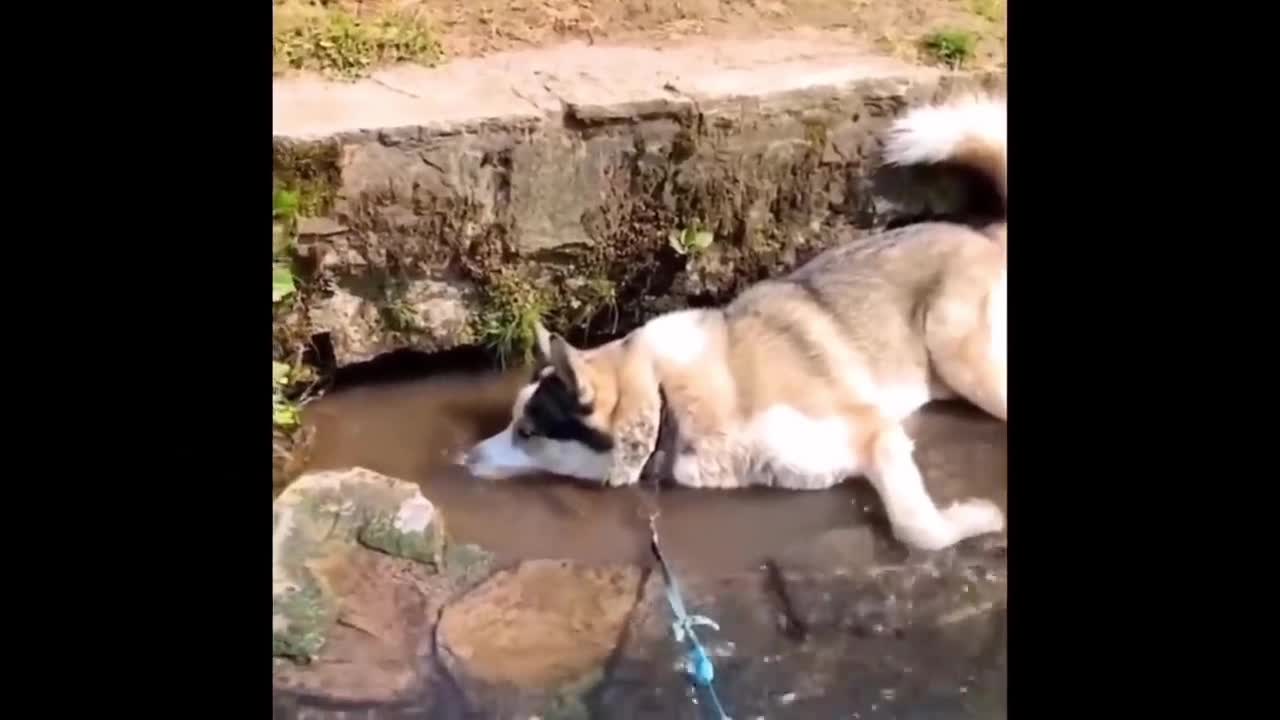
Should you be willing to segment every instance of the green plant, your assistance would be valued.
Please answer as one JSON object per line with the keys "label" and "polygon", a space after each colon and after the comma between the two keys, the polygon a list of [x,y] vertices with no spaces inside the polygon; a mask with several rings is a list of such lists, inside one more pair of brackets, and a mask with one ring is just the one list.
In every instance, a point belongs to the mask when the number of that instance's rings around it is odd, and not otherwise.
{"label": "green plant", "polygon": [[939,30],[926,35],[922,41],[922,48],[937,61],[956,70],[973,57],[977,41],[976,36],[971,32],[963,30]]}
{"label": "green plant", "polygon": [[273,140],[273,178],[277,187],[287,188],[294,202],[290,210],[294,215],[312,217],[322,216],[329,213],[341,179],[341,173],[339,169],[340,144],[332,139],[305,141],[282,139]]}
{"label": "green plant", "polygon": [[422,331],[417,314],[401,295],[391,285],[384,289],[384,299],[378,309],[384,323],[392,331],[409,333]]}
{"label": "green plant", "polygon": [[523,362],[528,363],[532,360],[536,341],[536,327],[550,308],[547,298],[538,288],[520,278],[516,273],[501,270],[490,285],[486,305],[479,319],[479,332],[482,342],[497,353],[500,361],[505,367],[512,357],[519,356]]}
{"label": "green plant", "polygon": [[274,44],[276,69],[312,70],[337,79],[355,79],[366,75],[373,67],[400,62],[434,63],[441,56],[441,48],[424,16],[419,12],[394,9],[375,9],[358,15],[340,6],[327,4],[323,7],[312,4],[294,2],[277,5]]}
{"label": "green plant", "polygon": [[[273,269],[272,278],[273,306],[277,306],[295,293],[297,289],[291,267],[289,252],[292,247],[296,233],[299,196],[297,192],[276,188],[273,194]],[[297,427],[299,423],[299,404],[287,399],[285,393],[290,386],[305,379],[308,372],[301,367],[273,360],[273,427],[287,431]]]}
{"label": "green plant", "polygon": [[273,194],[273,268],[272,281],[273,303],[278,303],[293,294],[297,290],[288,257],[288,253],[292,246],[296,231],[297,215],[299,197],[297,192],[292,192],[277,188]]}
{"label": "green plant", "polygon": [[299,423],[299,410],[297,405],[287,399],[284,393],[291,381],[291,367],[285,363],[273,361],[273,426],[286,430],[295,428]]}
{"label": "green plant", "polygon": [[273,262],[272,285],[273,298],[273,303],[278,303],[293,294],[296,290],[293,274],[286,262]]}
{"label": "green plant", "polygon": [[683,256],[696,256],[707,249],[714,242],[714,233],[706,229],[700,221],[695,221],[690,225],[679,231],[672,231],[669,235],[669,244],[677,253]]}

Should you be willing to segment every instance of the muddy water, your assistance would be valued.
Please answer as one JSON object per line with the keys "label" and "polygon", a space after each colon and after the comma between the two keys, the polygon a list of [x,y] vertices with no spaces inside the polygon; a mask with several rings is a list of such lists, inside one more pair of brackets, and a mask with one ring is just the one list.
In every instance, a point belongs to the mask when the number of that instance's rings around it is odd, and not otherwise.
{"label": "muddy water", "polygon": [[[476,542],[495,553],[500,561],[537,558],[570,558],[591,562],[645,561],[648,553],[646,489],[599,489],[549,477],[502,481],[480,481],[448,461],[457,451],[506,425],[511,399],[529,373],[521,370],[503,374],[451,375],[389,385],[358,387],[330,395],[307,408],[306,419],[315,426],[315,445],[307,465],[313,469],[361,466],[421,484],[425,495],[443,508],[451,536],[461,542]],[[883,535],[882,510],[864,480],[853,480],[838,488],[815,492],[663,490],[659,500],[662,511],[660,525],[666,553],[682,568],[719,572],[751,568],[778,551],[815,538],[829,530],[872,524]],[[938,503],[970,495],[989,497],[1004,506],[1006,481],[1006,426],[957,404],[926,408],[910,425],[917,442],[917,458]]]}

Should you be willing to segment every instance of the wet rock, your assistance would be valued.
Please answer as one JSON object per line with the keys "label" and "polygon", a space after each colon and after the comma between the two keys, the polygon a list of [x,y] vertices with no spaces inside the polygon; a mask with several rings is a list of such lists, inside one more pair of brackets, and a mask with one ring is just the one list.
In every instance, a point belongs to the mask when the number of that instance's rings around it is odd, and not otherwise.
{"label": "wet rock", "polygon": [[[416,279],[392,288],[385,288],[373,297],[364,297],[338,283],[324,296],[312,299],[309,318],[309,333],[326,333],[330,339],[335,361],[340,365],[359,362],[402,347],[412,347],[426,351],[436,350],[469,340],[470,326],[474,317],[472,292],[467,284],[423,279]],[[362,260],[349,263],[346,267],[367,267],[368,263]]]}
{"label": "wet rock", "polygon": [[580,695],[598,681],[633,608],[642,579],[638,568],[623,566],[594,567],[563,561],[542,560],[525,562],[515,568],[498,573],[444,609],[437,632],[437,643],[444,665],[460,687],[472,711],[484,717],[524,717],[554,714],[566,718],[585,711]]}
{"label": "wet rock", "polygon": [[[417,695],[426,682],[423,658],[429,656],[433,619],[443,601],[441,592],[422,590],[429,581],[415,561],[396,558],[357,545],[333,554],[318,557],[309,564],[309,571],[324,595],[308,599],[305,607],[329,613],[318,618],[316,634],[324,645],[304,647],[309,656],[304,664],[277,657],[273,680],[277,693],[331,702],[388,703]],[[298,622],[297,612],[289,612],[290,622]]]}
{"label": "wet rock", "polygon": [[338,612],[321,650],[304,665],[277,657],[274,672],[275,717],[330,717],[334,707],[360,708],[374,717],[404,717],[407,711],[417,717],[455,717],[464,702],[434,657],[434,631],[444,604],[475,584],[477,574],[488,573],[493,557],[475,546],[450,544],[443,555],[444,570],[436,573],[417,561],[394,557],[356,544],[347,551],[320,557],[308,567],[337,601]]}
{"label": "wet rock", "polygon": [[306,660],[315,656],[324,645],[328,631],[340,617],[342,597],[332,577],[350,574],[348,555],[357,544],[418,563],[438,564],[444,537],[443,520],[429,500],[424,498],[417,486],[360,468],[342,471],[310,473],[297,479],[280,494],[273,504],[273,654]]}
{"label": "wet rock", "polygon": [[348,228],[330,218],[322,217],[299,217],[297,225],[297,234],[301,237],[324,236],[337,235],[347,232]]}
{"label": "wet rock", "polygon": [[[895,717],[1004,717],[1004,676],[1005,578],[1003,559],[978,545],[912,562],[882,564],[875,560],[880,552],[875,539],[840,529],[803,548],[788,548],[761,571],[718,577],[681,577],[687,611],[712,617],[721,629],[698,629],[715,665],[717,694],[731,717],[805,718],[826,717],[890,718]],[[682,668],[687,647],[676,644],[670,632],[671,615],[660,574],[649,578],[606,679],[588,697],[588,708],[612,718],[662,718],[699,720],[708,697],[694,693]]]}
{"label": "wet rock", "polygon": [[376,305],[365,300],[341,287],[336,287],[326,297],[313,300],[309,315],[310,325],[309,330],[317,334],[326,333],[331,337],[335,358],[341,364],[352,362],[354,358],[372,356],[383,343],[381,322]]}
{"label": "wet rock", "polygon": [[434,658],[435,625],[445,605],[480,581],[493,570],[493,556],[478,546],[445,542],[442,516],[414,485],[357,468],[304,475],[287,488],[274,505],[275,545],[273,580],[274,690],[278,717],[327,716],[323,708],[358,707],[398,717],[408,709],[425,716],[456,711],[462,701]]}

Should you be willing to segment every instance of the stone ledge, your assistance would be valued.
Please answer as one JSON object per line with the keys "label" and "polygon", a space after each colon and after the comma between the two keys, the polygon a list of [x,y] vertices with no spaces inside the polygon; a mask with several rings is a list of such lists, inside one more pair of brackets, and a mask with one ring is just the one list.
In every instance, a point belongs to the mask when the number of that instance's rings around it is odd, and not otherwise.
{"label": "stone ledge", "polygon": [[867,80],[888,79],[903,81],[935,80],[945,73],[870,54],[851,44],[799,35],[752,41],[718,41],[661,50],[640,47],[568,45],[454,61],[439,67],[401,66],[377,72],[371,78],[353,83],[336,83],[312,79],[276,80],[273,89],[273,133],[277,138],[312,139],[334,136],[357,137],[380,131],[411,129],[429,135],[474,131],[484,121],[539,123],[571,111],[582,120],[653,115],[697,103],[702,106],[744,98],[757,98],[815,88],[838,88]]}

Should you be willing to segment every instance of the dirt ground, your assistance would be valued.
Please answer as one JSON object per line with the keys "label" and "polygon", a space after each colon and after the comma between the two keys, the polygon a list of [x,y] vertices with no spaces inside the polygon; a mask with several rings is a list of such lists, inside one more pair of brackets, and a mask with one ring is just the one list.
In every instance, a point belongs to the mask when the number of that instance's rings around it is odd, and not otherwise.
{"label": "dirt ground", "polygon": [[912,62],[936,64],[947,61],[924,47],[926,37],[939,33],[961,34],[963,66],[969,69],[993,69],[1005,64],[1005,0],[276,0],[277,27],[288,20],[289,12],[316,13],[344,11],[361,18],[376,18],[390,12],[417,17],[443,47],[445,58],[484,55],[507,49],[524,49],[570,41],[661,46],[702,37],[754,37],[803,28],[835,32],[866,44],[870,49]]}
{"label": "dirt ground", "polygon": [[934,31],[957,30],[971,32],[977,40],[972,65],[989,67],[1003,64],[1005,55],[1004,0],[418,0],[441,29],[441,40],[449,56],[484,54],[499,50],[550,44],[572,39],[581,41],[659,44],[682,41],[699,36],[736,37],[760,35],[803,27],[844,31],[880,50],[905,59],[924,62],[930,58],[920,56],[919,39]]}

